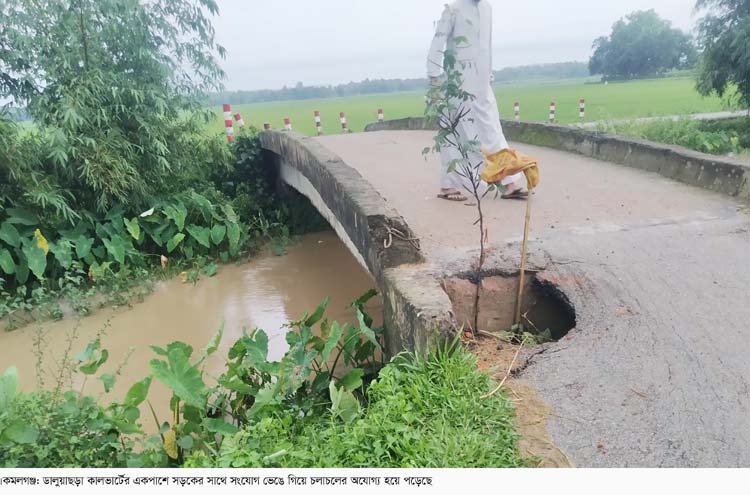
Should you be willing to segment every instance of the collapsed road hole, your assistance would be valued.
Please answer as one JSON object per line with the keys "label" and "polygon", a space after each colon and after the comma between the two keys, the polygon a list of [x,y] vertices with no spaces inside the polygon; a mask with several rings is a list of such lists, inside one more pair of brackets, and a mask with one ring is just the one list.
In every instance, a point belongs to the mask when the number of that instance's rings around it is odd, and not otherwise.
{"label": "collapsed road hole", "polygon": [[[552,340],[556,341],[564,337],[576,324],[575,309],[561,290],[554,283],[537,278],[536,274],[528,273],[525,278],[523,303],[521,309],[523,326],[526,332],[542,336],[548,330]],[[519,276],[492,275],[483,277],[479,301],[478,330],[494,333],[510,331],[514,325]],[[441,284],[450,299],[458,325],[470,330],[474,324],[474,304],[477,284],[469,278],[453,277],[444,279]]]}

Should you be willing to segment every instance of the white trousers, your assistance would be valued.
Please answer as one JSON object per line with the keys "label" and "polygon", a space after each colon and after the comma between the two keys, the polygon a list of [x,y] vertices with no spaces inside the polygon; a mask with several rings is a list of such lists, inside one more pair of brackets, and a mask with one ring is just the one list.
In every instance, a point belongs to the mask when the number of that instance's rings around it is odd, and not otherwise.
{"label": "white trousers", "polygon": [[[486,91],[481,91],[474,100],[462,103],[463,107],[469,109],[468,114],[462,119],[457,128],[460,140],[465,141],[477,140],[484,149],[492,153],[508,148],[508,144],[503,132],[496,100],[491,87]],[[461,190],[466,188],[471,189],[471,183],[468,177],[462,177],[456,170],[449,172],[450,162],[462,158],[458,148],[447,144],[440,151],[442,170],[440,183],[442,189],[454,189]],[[484,156],[480,151],[469,153],[469,161],[476,177],[484,166]],[[505,186],[523,178],[523,174],[519,173],[505,178],[500,183]],[[486,184],[482,184],[482,189],[486,188]]]}

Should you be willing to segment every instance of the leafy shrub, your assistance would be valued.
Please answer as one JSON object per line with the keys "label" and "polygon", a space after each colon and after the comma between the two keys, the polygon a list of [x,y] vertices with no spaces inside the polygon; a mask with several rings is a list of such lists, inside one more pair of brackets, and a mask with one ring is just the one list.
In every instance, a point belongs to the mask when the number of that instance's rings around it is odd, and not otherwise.
{"label": "leafy shrub", "polygon": [[[280,198],[277,192],[277,171],[271,167],[264,167],[262,150],[256,129],[251,129],[238,136],[233,147],[233,166],[213,169],[210,179],[221,193],[232,200],[232,204],[237,211],[245,213],[243,218],[247,219],[254,216],[255,220],[251,222],[251,228],[262,238],[267,239],[284,238],[289,235],[298,235],[323,230],[329,227],[327,222],[309,200],[289,187],[285,190],[286,194]],[[259,214],[264,214],[264,218],[258,218]]]}
{"label": "leafy shrub", "polygon": [[[326,303],[289,325],[288,350],[278,362],[268,360],[268,337],[260,330],[244,335],[231,346],[225,371],[212,386],[206,383],[202,366],[219,347],[222,330],[199,352],[179,341],[162,348],[152,347],[158,356],[150,362],[151,375],[131,386],[122,403],[99,406],[93,398],[71,390],[74,373],[96,378],[109,393],[117,375],[98,373],[109,356],[98,337],[74,358],[69,377],[62,374],[53,390],[19,395],[15,368],[0,376],[0,465],[8,467],[440,467],[519,467],[527,465],[516,449],[512,404],[501,394],[481,398],[491,387],[489,376],[478,371],[474,355],[454,344],[425,358],[404,353],[383,367],[380,360],[382,328],[375,328],[363,307],[374,291],[353,302],[358,318],[358,325],[329,323],[323,318]],[[146,400],[153,379],[162,382],[173,393],[170,402],[172,417],[162,422],[151,409],[159,428],[158,435],[146,436],[141,432],[139,406]]]}
{"label": "leafy shrub", "polygon": [[[73,391],[67,394],[59,401],[48,392],[37,392],[19,397],[5,414],[0,416],[0,429],[13,433],[0,440],[0,463],[3,467],[38,468],[67,467],[106,467],[125,466],[128,452],[121,438],[121,434],[110,415],[90,397],[78,397]],[[2,424],[13,417],[13,424]],[[22,430],[18,427],[21,422],[24,426]]]}
{"label": "leafy shrub", "polygon": [[[257,134],[253,131],[242,135],[233,149],[217,135],[205,135],[206,124],[213,115],[203,107],[203,92],[219,88],[223,73],[215,60],[225,52],[215,42],[211,18],[218,10],[214,0],[156,0],[151,2],[81,1],[72,6],[63,0],[46,0],[43,10],[28,0],[9,0],[0,9],[0,99],[10,98],[33,118],[33,125],[21,130],[4,110],[0,114],[0,290],[12,302],[0,308],[0,318],[35,301],[33,291],[62,292],[71,278],[114,281],[112,287],[122,287],[149,268],[161,266],[161,255],[200,265],[219,259],[226,261],[254,248],[252,239],[284,233],[274,207],[273,188],[252,179],[262,175]],[[78,283],[75,291],[86,293],[86,283]]]}
{"label": "leafy shrub", "polygon": [[74,225],[52,225],[26,209],[11,207],[0,215],[0,274],[8,278],[5,284],[7,289],[43,284],[48,279],[61,280],[69,273],[83,269],[92,281],[137,267],[158,266],[160,255],[181,257],[191,259],[198,255],[211,256],[226,261],[238,255],[248,234],[238,215],[227,201],[216,205],[195,191],[189,191],[165,200],[155,200],[153,207],[139,214],[127,214],[123,207],[114,207],[101,217],[86,212]]}
{"label": "leafy shrub", "polygon": [[275,193],[275,177],[270,169],[262,167],[262,150],[256,129],[251,128],[247,133],[238,136],[232,148],[233,152],[230,162],[226,166],[213,168],[208,175],[209,179],[225,197],[232,198],[233,204],[238,211],[247,212],[266,212],[278,209],[279,203]]}
{"label": "leafy shrub", "polygon": [[290,233],[288,223],[295,213],[278,202],[271,172],[262,166],[260,145],[255,128],[243,132],[231,148],[219,135],[206,135],[206,124],[214,115],[203,107],[205,91],[219,89],[223,73],[215,60],[225,52],[215,41],[211,18],[219,12],[214,0],[158,0],[132,3],[120,0],[80,1],[47,0],[42,10],[31,0],[8,0],[0,10],[0,99],[11,99],[33,118],[33,124],[21,130],[6,110],[0,112],[0,319],[12,313],[11,327],[22,325],[39,305],[38,293],[52,306],[39,312],[60,315],[53,295],[72,297],[71,303],[85,313],[92,282],[120,302],[129,298],[116,292],[131,290],[133,282],[166,262],[163,257],[170,257],[169,267],[191,267],[183,273],[187,282],[216,272],[216,260],[225,262],[256,250],[261,243],[272,241],[277,252],[282,252]]}
{"label": "leafy shrub", "polygon": [[[89,311],[85,301],[92,283],[118,300],[118,291],[129,291],[135,279],[143,280],[148,271],[161,266],[164,257],[171,259],[170,266],[192,265],[193,280],[201,272],[210,275],[216,272],[215,260],[225,262],[256,250],[260,243],[272,241],[280,252],[289,236],[287,209],[278,200],[274,192],[272,178],[259,160],[258,134],[252,131],[239,136],[234,148],[206,146],[203,156],[194,161],[210,164],[189,170],[163,183],[164,195],[151,197],[138,211],[118,203],[102,215],[90,210],[75,209],[69,216],[60,212],[50,203],[45,207],[4,197],[8,207],[0,211],[0,291],[6,302],[0,304],[0,318],[14,312],[15,317],[40,305],[33,295],[38,290],[68,297],[72,305]],[[0,185],[0,201],[4,190]]]}
{"label": "leafy shrub", "polygon": [[202,366],[206,358],[218,348],[221,332],[194,358],[193,348],[177,341],[164,348],[152,347],[160,357],[151,361],[152,378],[166,385],[173,393],[170,405],[173,415],[172,422],[163,422],[160,433],[162,444],[157,453],[166,453],[171,465],[180,465],[188,455],[205,455],[219,450],[223,439],[237,432],[239,427],[256,423],[264,418],[287,414],[297,418],[315,417],[328,414],[350,420],[362,410],[356,395],[362,398],[366,382],[372,378],[379,367],[375,354],[381,349],[382,329],[372,327],[372,319],[364,310],[364,304],[376,294],[372,290],[353,303],[358,316],[358,325],[329,323],[323,317],[328,301],[322,304],[311,314],[288,324],[287,342],[289,349],[278,362],[268,360],[268,336],[260,329],[244,335],[233,344],[229,352],[226,371],[219,377],[216,386],[208,387],[203,380]]}
{"label": "leafy shrub", "polygon": [[[0,375],[0,467],[41,468],[86,467],[125,467],[130,459],[140,457],[133,450],[135,442],[126,435],[138,435],[142,433],[137,423],[140,413],[138,407],[145,399],[150,385],[150,378],[132,385],[122,403],[113,403],[106,407],[99,405],[94,397],[82,395],[73,390],[63,391],[64,380],[77,373],[93,378],[108,359],[108,351],[101,349],[98,338],[77,355],[74,361],[62,363],[57,385],[51,390],[40,390],[26,394],[19,393],[17,370],[13,366]],[[110,392],[116,380],[116,376],[111,374],[101,374],[96,377],[103,384],[105,392]]]}
{"label": "leafy shrub", "polygon": [[737,146],[742,149],[746,150],[750,150],[750,118],[746,117],[712,120],[707,120],[701,121],[700,129],[706,132],[724,132],[736,135],[738,139]]}
{"label": "leafy shrub", "polygon": [[225,440],[216,458],[202,453],[187,460],[187,466],[198,467],[438,467],[521,467],[526,465],[517,450],[512,418],[512,407],[508,399],[500,395],[479,399],[490,387],[489,377],[477,370],[475,357],[461,347],[450,351],[442,351],[425,358],[406,354],[385,367],[367,391],[368,405],[360,417],[347,421],[330,414],[322,414],[300,418],[291,412],[269,416],[248,425],[237,434]]}
{"label": "leafy shrub", "polygon": [[750,119],[737,119],[704,121],[686,118],[678,120],[667,119],[641,122],[629,122],[600,125],[599,130],[618,134],[622,134],[657,142],[677,145],[705,153],[720,155],[731,153],[737,153],[744,149],[750,149]]}
{"label": "leafy shrub", "polygon": [[148,2],[124,2],[120,0],[79,1],[74,5],[62,0],[46,0],[41,9],[36,2],[28,0],[7,0],[0,11],[3,35],[0,39],[0,97],[9,97],[29,111],[37,128],[30,137],[39,153],[28,156],[12,173],[22,184],[22,193],[34,190],[67,205],[70,213],[77,208],[102,213],[116,203],[139,209],[150,196],[160,191],[159,184],[191,167],[197,148],[195,142],[208,115],[200,110],[203,91],[218,89],[223,74],[215,59],[224,55],[224,49],[215,43],[211,19],[219,10],[213,0],[156,0]]}

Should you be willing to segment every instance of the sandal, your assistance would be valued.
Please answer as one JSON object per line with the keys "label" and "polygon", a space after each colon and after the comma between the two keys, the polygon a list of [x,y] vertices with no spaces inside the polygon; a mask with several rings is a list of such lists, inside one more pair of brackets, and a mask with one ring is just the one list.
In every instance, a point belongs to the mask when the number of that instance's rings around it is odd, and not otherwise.
{"label": "sandal", "polygon": [[517,189],[513,191],[512,192],[501,195],[501,199],[519,199],[524,200],[528,198],[528,193],[529,192],[521,189]]}
{"label": "sandal", "polygon": [[467,200],[466,196],[459,192],[452,192],[448,193],[441,193],[437,195],[438,198],[443,199],[450,201],[462,202]]}

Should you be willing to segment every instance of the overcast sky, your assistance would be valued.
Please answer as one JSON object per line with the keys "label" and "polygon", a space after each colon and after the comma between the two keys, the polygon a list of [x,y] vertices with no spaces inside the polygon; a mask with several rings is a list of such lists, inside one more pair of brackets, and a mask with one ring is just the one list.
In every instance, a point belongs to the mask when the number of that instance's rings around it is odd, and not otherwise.
{"label": "overcast sky", "polygon": [[[446,0],[218,0],[220,15],[215,21],[218,40],[229,51],[224,66],[228,76],[227,89],[247,89],[278,88],[301,81],[307,85],[342,83],[370,78],[395,78],[424,77],[426,52],[433,33],[433,24],[440,17]],[[494,67],[498,69],[510,66],[589,59],[593,38],[610,33],[612,23],[632,11],[652,8],[683,31],[695,27],[694,0],[490,0],[494,9]]]}

